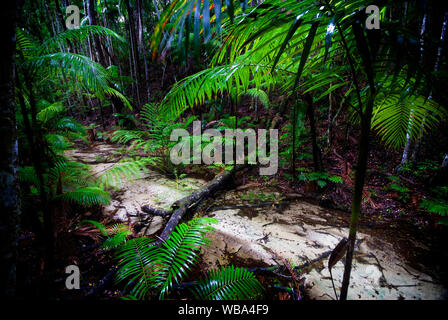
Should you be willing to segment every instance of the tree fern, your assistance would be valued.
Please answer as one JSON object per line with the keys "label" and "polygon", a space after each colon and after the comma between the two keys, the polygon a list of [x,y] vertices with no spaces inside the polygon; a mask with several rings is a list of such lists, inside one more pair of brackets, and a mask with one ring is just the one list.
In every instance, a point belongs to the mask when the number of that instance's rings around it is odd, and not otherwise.
{"label": "tree fern", "polygon": [[252,272],[250,272],[243,268],[235,268],[233,265],[228,267],[223,267],[219,270],[212,270],[208,272],[207,276],[199,281],[197,285],[192,288],[192,291],[197,299],[204,300],[248,300],[261,298],[263,290],[263,288]]}

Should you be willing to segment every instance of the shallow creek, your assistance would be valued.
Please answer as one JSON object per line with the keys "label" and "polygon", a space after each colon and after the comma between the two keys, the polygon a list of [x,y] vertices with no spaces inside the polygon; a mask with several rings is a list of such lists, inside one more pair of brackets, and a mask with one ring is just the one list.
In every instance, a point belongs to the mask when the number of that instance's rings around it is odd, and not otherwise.
{"label": "shallow creek", "polygon": [[[212,244],[202,249],[202,259],[203,269],[214,268],[231,263],[236,260],[250,262],[259,265],[271,265],[282,264],[282,259],[288,259],[293,266],[299,266],[313,260],[313,264],[304,271],[306,294],[312,299],[334,299],[334,294],[328,268],[328,254],[348,232],[348,222],[340,217],[349,214],[326,209],[305,201],[294,201],[281,209],[268,207],[245,209],[209,210],[207,215],[218,219],[219,223],[215,225],[216,231],[211,237]],[[443,285],[428,274],[416,268],[411,267],[389,237],[382,237],[380,233],[361,228],[358,238],[348,299],[447,299],[447,290]],[[171,180],[156,172],[150,171],[132,181],[125,181],[112,192],[113,200],[111,204],[103,208],[104,216],[114,220],[134,224],[145,218],[141,216],[141,205],[148,205],[156,208],[169,209],[172,203],[203,186],[207,182],[197,179],[187,178],[179,181]],[[96,144],[88,149],[70,150],[67,155],[76,160],[90,165],[92,174],[97,175],[114,166],[121,157],[115,146],[104,144]],[[159,232],[166,222],[161,216],[148,217],[147,226],[139,233],[151,236]],[[336,287],[340,287],[344,266],[341,261],[334,266],[332,273]],[[220,203],[228,201],[234,205],[240,191],[230,191],[217,196]],[[424,245],[410,238],[408,243],[423,250],[430,250]],[[249,191],[256,194],[256,188]]]}

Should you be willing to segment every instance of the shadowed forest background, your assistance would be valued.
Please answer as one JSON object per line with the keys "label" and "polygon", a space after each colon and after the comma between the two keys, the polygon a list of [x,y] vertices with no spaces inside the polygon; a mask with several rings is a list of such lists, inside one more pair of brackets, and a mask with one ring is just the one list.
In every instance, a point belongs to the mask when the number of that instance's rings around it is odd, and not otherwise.
{"label": "shadowed forest background", "polygon": [[[447,299],[448,151],[447,40],[448,6],[435,1],[234,0],[79,0],[24,0],[2,3],[1,17],[2,49],[0,96],[1,111],[0,278],[2,296],[18,298],[79,299],[295,300],[334,299]],[[173,164],[169,151],[178,142],[169,140],[173,129],[186,129],[191,134],[194,120],[200,120],[203,132],[207,129],[278,129],[278,171],[273,175],[259,175],[260,164]],[[67,281],[66,267],[74,264],[80,271],[80,283]],[[379,28],[370,28],[369,5],[378,7]],[[191,146],[204,153],[211,138],[204,133],[197,145],[192,137]],[[77,22],[69,5],[79,8],[79,26],[69,27]],[[215,140],[220,146],[229,141]]]}

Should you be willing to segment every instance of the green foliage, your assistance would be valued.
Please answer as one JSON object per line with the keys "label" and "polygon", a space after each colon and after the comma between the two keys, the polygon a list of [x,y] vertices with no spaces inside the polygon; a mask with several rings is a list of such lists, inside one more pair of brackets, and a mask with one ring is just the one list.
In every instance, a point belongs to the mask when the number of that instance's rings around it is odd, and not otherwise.
{"label": "green foliage", "polygon": [[428,178],[434,175],[434,174],[440,167],[440,163],[437,161],[432,160],[428,159],[425,159],[417,163],[409,162],[405,164],[401,167],[401,172],[412,175],[418,178]]}
{"label": "green foliage", "polygon": [[448,225],[448,200],[447,202],[448,194],[448,187],[438,187],[431,190],[434,197],[428,198],[430,197],[424,198],[423,197],[420,207],[428,212],[437,214],[441,216],[438,222],[438,224]]}
{"label": "green foliage", "polygon": [[130,293],[140,299],[145,298],[150,290],[156,290],[159,294],[160,298],[165,298],[174,284],[180,282],[184,277],[198,258],[200,247],[209,243],[209,241],[206,237],[206,234],[214,230],[209,224],[216,223],[216,219],[206,218],[195,218],[187,224],[183,223],[177,226],[175,231],[173,231],[170,237],[160,248],[153,245],[153,241],[147,238],[137,238],[129,241],[119,249],[117,256],[119,263],[119,269],[117,273],[117,281],[126,281],[128,284],[135,283]]}
{"label": "green foliage", "polygon": [[386,187],[387,190],[390,190],[398,192],[398,198],[401,202],[405,203],[409,201],[410,197],[410,189],[403,185],[403,183],[399,178],[394,176],[391,176],[387,178],[393,182],[393,183]]}
{"label": "green foliage", "polygon": [[[373,127],[387,146],[398,148],[404,146],[407,133],[415,140],[446,118],[447,112],[432,100],[426,98],[432,75],[416,66],[419,57],[414,53],[422,51],[411,30],[395,27],[394,22],[382,21],[381,38],[372,32],[365,32],[361,21],[365,20],[361,9],[369,5],[368,1],[358,0],[347,3],[330,1],[323,3],[310,0],[301,1],[291,0],[267,0],[254,7],[246,14],[239,11],[235,24],[229,23],[229,16],[223,20],[224,43],[214,55],[210,67],[186,78],[175,84],[161,103],[160,110],[163,117],[176,118],[186,109],[206,103],[226,94],[235,98],[250,92],[268,92],[274,86],[287,95],[295,94],[297,89],[305,93],[312,92],[316,101],[333,92],[340,96],[341,106],[347,106],[352,118],[348,121],[359,121],[359,115],[371,101],[374,107],[372,122]],[[156,55],[171,43],[170,38],[183,28],[193,6],[200,3],[192,0],[183,2],[177,1],[165,14],[153,37],[151,45]],[[384,4],[383,10],[393,10],[401,4],[389,1]],[[195,42],[199,39],[200,24],[195,24]],[[162,38],[162,32],[168,28],[172,28],[169,36]],[[348,63],[338,63],[341,56],[347,58]],[[376,94],[370,98],[370,89]],[[168,21],[174,24],[166,27]],[[361,88],[362,80],[366,85]]]}
{"label": "green foliage", "polygon": [[76,203],[87,207],[95,205],[106,205],[110,203],[111,197],[109,193],[100,188],[96,187],[83,187],[85,188],[80,188],[73,191],[66,192],[60,195],[54,196],[58,199],[68,202]]}
{"label": "green foliage", "polygon": [[95,226],[106,239],[102,243],[103,248],[108,249],[113,249],[118,247],[126,242],[129,235],[133,234],[132,233],[127,225],[121,223],[117,224],[107,227],[101,223],[97,221],[91,220],[83,220],[79,223],[82,224],[89,223]]}
{"label": "green foliage", "polygon": [[193,287],[192,291],[197,299],[202,300],[249,300],[259,298],[264,289],[252,273],[243,268],[235,268],[233,265],[228,267],[222,267],[221,270],[212,270],[208,272],[207,276],[199,281],[197,285]]}
{"label": "green foliage", "polygon": [[278,195],[274,194],[266,194],[263,192],[256,193],[250,192],[247,194],[241,194],[240,197],[242,199],[250,202],[251,203],[255,203],[267,201],[275,201],[278,199]]}
{"label": "green foliage", "polygon": [[[37,119],[44,123],[45,124],[47,123],[61,113],[65,111],[65,107],[63,106],[62,102],[58,101],[44,108],[38,113],[37,114]],[[44,103],[46,102],[45,100]]]}
{"label": "green foliage", "polygon": [[155,161],[151,158],[145,158],[136,160],[123,161],[116,164],[111,168],[104,171],[105,172],[98,177],[99,186],[107,188],[112,187],[118,187],[122,185],[123,178],[131,181],[140,178],[144,174],[148,172],[147,165],[156,165]]}
{"label": "green foliage", "polygon": [[310,171],[309,169],[305,168],[298,168],[299,173],[298,178],[301,181],[316,181],[317,185],[322,188],[326,186],[330,181],[334,183],[343,183],[343,181],[341,177],[336,175],[332,175],[326,172],[322,172]]}
{"label": "green foliage", "polygon": [[119,35],[113,31],[107,28],[101,26],[93,25],[82,25],[77,28],[73,29],[68,29],[45,41],[44,40],[43,44],[36,50],[42,54],[45,53],[49,53],[60,48],[61,44],[69,45],[76,42],[83,42],[88,39],[92,39],[93,36],[108,37],[115,39],[122,42],[125,42],[124,38]]}
{"label": "green foliage", "polygon": [[429,199],[423,198],[420,207],[432,213],[436,213],[442,216],[444,216],[448,215],[448,203],[446,200],[440,199]]}
{"label": "green foliage", "polygon": [[[447,117],[447,111],[435,102],[420,95],[403,96],[402,91],[402,85],[397,82],[396,89],[392,88],[385,93],[381,91],[375,102],[376,104],[372,121],[372,127],[376,129],[382,140],[386,145],[395,148],[401,148],[405,146],[408,133],[414,142],[422,134],[437,126],[439,122]],[[403,78],[402,84],[406,81]]]}
{"label": "green foliage", "polygon": [[146,104],[142,107],[141,116],[145,130],[118,130],[114,132],[111,141],[123,144],[130,144],[130,150],[137,152],[149,153],[159,155],[158,157],[149,157],[145,158],[146,164],[154,167],[166,173],[172,173],[176,167],[180,173],[180,166],[174,166],[170,160],[169,150],[178,142],[170,142],[170,135],[174,129],[186,129],[196,117],[189,117],[183,122],[174,123],[173,121],[163,120],[159,118],[157,105],[151,104]]}
{"label": "green foliage", "polygon": [[89,58],[83,55],[69,52],[53,52],[60,49],[62,43],[73,44],[77,42],[81,42],[94,35],[99,36],[107,36],[122,41],[124,40],[116,33],[104,27],[98,26],[82,26],[75,29],[68,29],[45,41],[42,45],[38,46],[32,41],[30,36],[21,30],[18,30],[17,49],[23,58],[17,67],[22,74],[26,74],[29,79],[37,83],[59,79],[60,83],[65,84],[63,89],[68,89],[77,95],[79,92],[92,93],[99,99],[104,100],[108,97],[114,96],[121,100],[128,108],[132,110],[132,106],[128,100],[124,95],[114,88],[113,76],[103,67]]}
{"label": "green foliage", "polygon": [[265,108],[269,109],[270,105],[269,98],[268,94],[263,90],[256,88],[252,88],[247,90],[241,95],[248,95],[258,99],[262,104]]}
{"label": "green foliage", "polygon": [[[167,241],[163,243],[161,247],[154,246],[154,242],[147,238],[137,238],[130,240],[119,247],[117,257],[119,268],[116,278],[117,282],[125,282],[127,287],[132,285],[128,299],[146,299],[151,292],[157,292],[161,299],[167,298],[173,285],[181,283],[193,265],[198,260],[200,248],[210,242],[206,236],[215,229],[209,224],[216,223],[216,219],[208,218],[195,218],[188,223],[183,223],[177,226]],[[244,269],[231,266],[217,270],[210,271],[205,278],[199,280],[191,290],[197,299],[210,300],[210,299],[219,300],[251,299],[260,298],[264,289],[252,273]]]}
{"label": "green foliage", "polygon": [[[284,146],[279,154],[280,158],[279,160],[282,165],[286,165],[286,161],[292,161],[294,151],[297,155],[297,160],[301,161],[302,160],[311,159],[312,157],[311,153],[306,151],[302,146],[303,144],[307,142],[309,136],[308,131],[305,126],[303,110],[298,110],[303,112],[301,112],[297,115],[295,131],[292,123],[287,124],[284,129],[284,130],[280,136],[280,144]],[[293,150],[293,146],[294,132],[295,134],[295,150]]]}

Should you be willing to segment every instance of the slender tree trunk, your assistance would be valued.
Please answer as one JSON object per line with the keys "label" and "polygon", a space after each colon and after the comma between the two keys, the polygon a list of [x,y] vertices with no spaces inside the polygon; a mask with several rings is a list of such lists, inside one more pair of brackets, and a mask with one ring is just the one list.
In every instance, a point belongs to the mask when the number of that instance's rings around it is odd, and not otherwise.
{"label": "slender tree trunk", "polygon": [[[329,100],[328,115],[327,119],[328,123],[327,128],[327,144],[328,148],[331,148],[332,134],[332,113],[333,99],[332,92],[330,92],[329,95]],[[330,90],[332,84],[330,82]]]}
{"label": "slender tree trunk", "polygon": [[128,14],[128,20],[130,40],[131,57],[132,57],[136,84],[135,89],[136,87],[136,101],[139,108],[141,104],[140,91],[140,77],[139,58],[138,53],[137,38],[135,26],[135,19],[133,10],[130,6],[129,0],[124,1]]}
{"label": "slender tree trunk", "polygon": [[312,146],[313,160],[314,166],[316,171],[321,172],[323,171],[323,167],[322,160],[321,151],[318,145],[317,141],[317,137],[315,121],[314,110],[314,106],[313,101],[311,95],[307,94],[305,98],[307,102],[308,106],[307,109],[307,113],[310,123]]}
{"label": "slender tree trunk", "polygon": [[2,45],[3,59],[1,60],[0,83],[0,123],[2,124],[0,128],[0,148],[2,155],[0,163],[0,179],[1,183],[0,194],[0,287],[0,297],[14,297],[16,290],[16,269],[17,245],[20,211],[19,192],[17,175],[18,163],[18,147],[14,97],[14,87],[13,83],[14,73],[15,33],[18,8],[18,1],[8,1],[2,4],[2,9],[0,13],[0,25],[2,32]]}
{"label": "slender tree trunk", "polygon": [[31,156],[33,164],[39,184],[39,192],[43,214],[44,230],[44,238],[46,246],[45,267],[45,272],[46,276],[50,277],[52,273],[54,264],[54,231],[52,215],[49,206],[48,196],[45,189],[44,170],[42,164],[44,157],[43,147],[39,141],[42,141],[41,133],[36,120],[37,108],[35,97],[33,91],[33,85],[29,77],[25,74],[26,85],[28,92],[28,97],[31,113],[31,124],[29,123],[25,103],[23,86],[17,81],[17,87],[20,88],[21,93],[19,97],[22,113],[24,119],[25,129],[27,131],[28,141],[31,147],[32,156]]}
{"label": "slender tree trunk", "polygon": [[[438,72],[439,71],[440,61],[442,56],[443,46],[446,36],[448,21],[448,12],[445,12],[444,17],[440,39],[440,45],[438,48],[436,60],[434,68],[434,72]],[[423,132],[426,119],[426,115],[423,119],[422,127],[419,134],[418,138],[411,155],[410,160],[414,163],[417,159],[417,155],[420,148],[423,136]],[[427,98],[427,100],[432,100],[432,90]]]}
{"label": "slender tree trunk", "polygon": [[[94,60],[92,46],[93,48],[91,41],[90,36],[88,39],[88,47],[89,55],[91,60]],[[89,0],[83,0],[84,11],[87,12],[88,12],[87,6],[88,8],[87,1]]]}
{"label": "slender tree trunk", "polygon": [[355,184],[353,192],[352,208],[348,242],[348,246],[345,264],[342,287],[341,289],[340,300],[346,300],[347,298],[349,284],[352,265],[353,255],[362,203],[362,198],[365,181],[369,151],[369,140],[371,128],[371,122],[374,99],[374,89],[371,89],[370,97],[367,103],[365,112],[362,116],[361,121],[361,136],[356,167]]}
{"label": "slender tree trunk", "polygon": [[[93,37],[95,50],[97,54],[98,61],[102,66],[107,67],[106,62],[102,49],[101,42],[98,36],[94,35],[96,36]],[[90,25],[98,25],[95,9],[94,1],[92,0],[88,0],[87,2],[87,6],[89,22]],[[101,101],[99,101],[100,116],[103,130],[105,130],[105,126],[104,115],[103,107]]]}
{"label": "slender tree trunk", "polygon": [[[411,108],[408,126],[408,130],[406,136],[406,143],[404,149],[400,166],[403,166],[408,163],[409,157],[410,159],[412,140],[411,131],[413,124],[413,111]],[[423,64],[424,60],[424,36],[426,31],[427,23],[427,14],[426,9],[425,7],[425,12],[423,17],[420,35],[420,64]]]}
{"label": "slender tree trunk", "polygon": [[[98,61],[101,65],[105,67],[107,66],[105,58],[102,49],[101,42],[99,36],[96,35],[93,37],[95,46],[95,50],[97,53]],[[87,7],[89,22],[90,25],[98,25],[95,8],[94,1],[95,0],[88,0],[87,3]]]}
{"label": "slender tree trunk", "polygon": [[291,165],[291,169],[293,177],[293,181],[295,182],[297,181],[296,164],[296,154],[297,124],[297,104],[294,104],[293,110],[292,113],[292,150]]}

